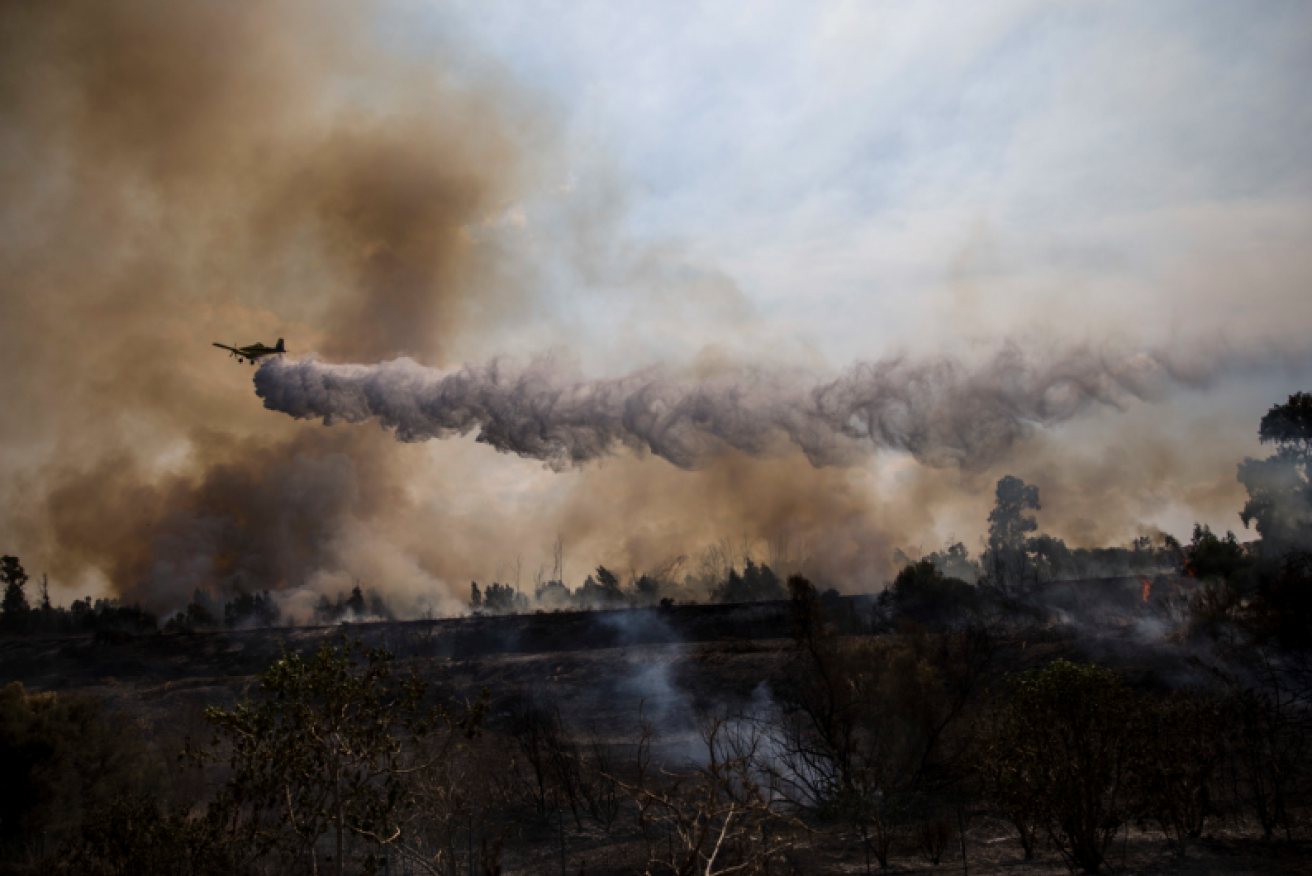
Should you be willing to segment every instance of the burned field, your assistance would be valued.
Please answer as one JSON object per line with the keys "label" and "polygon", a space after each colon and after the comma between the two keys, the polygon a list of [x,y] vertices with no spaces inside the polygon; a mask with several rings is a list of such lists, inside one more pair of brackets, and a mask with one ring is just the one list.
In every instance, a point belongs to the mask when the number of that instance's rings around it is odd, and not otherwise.
{"label": "burned field", "polygon": [[[1037,808],[1028,823],[974,762],[1010,680],[1060,667],[1099,666],[1122,680],[1123,689],[1090,687],[1113,711],[1131,702],[1166,702],[1186,691],[1208,691],[1218,704],[1227,697],[1221,675],[1234,669],[1203,645],[1154,635],[1170,606],[1144,598],[1138,580],[1067,582],[1047,622],[930,628],[903,618],[890,628],[876,599],[795,596],[791,601],[231,631],[8,638],[0,642],[0,682],[21,682],[30,698],[48,694],[100,703],[100,721],[130,727],[133,754],[159,796],[174,807],[210,798],[237,773],[229,738],[205,768],[178,766],[176,752],[207,743],[217,727],[207,708],[233,713],[242,701],[270,699],[260,680],[274,663],[359,641],[359,666],[370,647],[389,651],[391,676],[424,681],[424,703],[445,706],[452,716],[478,711],[477,733],[453,733],[445,740],[443,773],[418,790],[404,819],[408,846],[372,847],[357,836],[343,845],[347,873],[386,860],[390,873],[595,873],[717,872],[711,854],[753,872],[857,873],[882,868],[896,872],[1066,872],[1078,850],[1043,835]],[[1131,804],[1127,784],[1109,810],[1120,821],[1109,835],[1092,837],[1105,869],[1122,872],[1303,872],[1308,849],[1304,767],[1292,762],[1288,739],[1270,753],[1285,770],[1281,813],[1267,805],[1268,830],[1252,811],[1254,792],[1237,748],[1206,768],[1211,807],[1178,835],[1144,803]],[[851,782],[854,790],[877,770],[881,786],[903,791],[900,807],[858,817],[814,798],[820,787]],[[336,849],[328,832],[291,852],[283,845],[241,864],[261,873],[280,854],[282,872],[331,872]],[[1179,757],[1197,741],[1121,738],[1125,766],[1148,772],[1146,757]],[[1064,623],[1073,596],[1103,608],[1078,624]],[[13,872],[39,872],[40,860],[13,854]],[[1135,733],[1151,733],[1151,720],[1137,715]],[[857,768],[845,779],[840,762],[845,758]],[[1197,733],[1227,732],[1222,721]]]}

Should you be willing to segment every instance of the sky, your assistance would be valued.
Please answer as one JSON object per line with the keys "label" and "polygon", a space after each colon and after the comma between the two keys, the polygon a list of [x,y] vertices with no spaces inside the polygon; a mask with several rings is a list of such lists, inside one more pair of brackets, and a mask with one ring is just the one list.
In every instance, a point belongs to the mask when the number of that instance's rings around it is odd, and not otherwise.
{"label": "sky", "polygon": [[[882,587],[895,548],[927,552],[959,539],[977,553],[997,478],[1012,473],[1041,487],[1040,527],[1078,546],[1117,544],[1158,528],[1186,538],[1194,521],[1241,530],[1237,463],[1264,452],[1255,435],[1261,414],[1311,382],[1312,240],[1312,11],[1304,3],[987,3],[271,2],[246,5],[58,2],[0,10],[0,317],[9,339],[0,355],[7,412],[0,429],[0,550],[49,575],[55,601],[112,593],[175,611],[194,589],[277,589],[291,611],[361,580],[410,605],[452,609],[475,580],[533,579],[562,537],[570,580],[601,563],[629,574],[732,538],[756,554],[807,555],[823,581],[850,592]],[[945,363],[976,376],[1009,349],[1041,371],[1053,362],[1119,362],[1147,351],[1170,377],[1025,429],[1002,455],[967,466],[893,448],[817,468],[785,440],[759,453],[724,448],[688,471],[639,446],[559,470],[463,437],[404,444],[372,423],[324,426],[266,409],[242,367],[208,344],[285,340],[293,358],[370,366],[407,356],[438,374],[499,359],[518,367],[549,360],[579,380],[607,380],[652,369],[684,383],[784,372],[823,384],[861,363]]]}
{"label": "sky", "polygon": [[[1309,112],[1298,86],[1310,72],[1308,12],[1299,4],[1262,4],[1262,13],[1228,4],[876,4],[764,4],[639,4],[508,4],[487,18],[470,6],[439,6],[438,26],[466,45],[483,46],[563,113],[573,185],[618,188],[611,230],[632,246],[659,246],[732,282],[754,319],[841,364],[897,345],[938,349],[945,333],[991,342],[1001,332],[1123,333],[1135,341],[1206,332],[1279,333],[1278,308],[1308,308],[1298,283],[1269,258],[1296,261],[1307,231]],[[579,319],[617,322],[604,303],[588,300]],[[612,279],[586,291],[598,298],[632,298]],[[704,339],[676,329],[667,343],[695,351]],[[552,204],[526,214],[548,222]],[[1234,294],[1241,282],[1259,299]]]}

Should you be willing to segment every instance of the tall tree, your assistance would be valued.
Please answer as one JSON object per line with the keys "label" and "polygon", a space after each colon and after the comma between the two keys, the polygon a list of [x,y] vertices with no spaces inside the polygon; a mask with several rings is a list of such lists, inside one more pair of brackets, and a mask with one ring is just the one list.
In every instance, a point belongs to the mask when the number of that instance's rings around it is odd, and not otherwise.
{"label": "tall tree", "polygon": [[361,587],[358,581],[357,581],[346,601],[346,608],[353,615],[353,619],[358,620],[365,616],[366,612],[366,605],[364,595]]}
{"label": "tall tree", "polygon": [[615,601],[622,600],[622,595],[620,581],[619,577],[613,572],[602,566],[598,566],[596,572],[597,583],[605,593],[608,598]]}
{"label": "tall tree", "polygon": [[1262,444],[1275,444],[1276,452],[1265,460],[1246,459],[1239,467],[1238,478],[1249,494],[1249,499],[1240,515],[1246,526],[1254,523],[1262,539],[1263,555],[1280,556],[1292,551],[1312,549],[1312,394],[1299,392],[1291,396],[1286,404],[1273,406],[1261,421],[1258,433]]}
{"label": "tall tree", "polygon": [[1029,535],[1039,528],[1034,516],[1026,516],[1025,511],[1040,510],[1039,489],[1034,485],[1027,485],[1019,478],[1007,474],[997,483],[995,507],[989,516],[988,552],[985,561],[985,567],[994,584],[1003,587],[1012,587],[1024,582],[1030,564],[1028,558]]}
{"label": "tall tree", "polygon": [[17,557],[5,555],[0,560],[0,578],[4,583],[3,601],[0,605],[0,622],[7,632],[24,632],[27,628],[30,611],[23,589],[29,578]]}

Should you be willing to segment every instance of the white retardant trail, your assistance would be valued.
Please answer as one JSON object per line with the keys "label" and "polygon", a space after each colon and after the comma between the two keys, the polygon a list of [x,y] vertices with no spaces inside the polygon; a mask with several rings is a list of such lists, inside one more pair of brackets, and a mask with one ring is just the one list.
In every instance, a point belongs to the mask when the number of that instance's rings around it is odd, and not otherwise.
{"label": "white retardant trail", "polygon": [[816,382],[797,372],[744,369],[703,381],[677,379],[657,367],[610,379],[587,380],[550,357],[515,366],[501,359],[446,372],[403,358],[371,366],[323,364],[315,359],[264,362],[254,376],[256,391],[269,409],[327,424],[376,420],[406,442],[447,438],[478,430],[477,440],[504,451],[536,459],[557,470],[589,462],[623,447],[655,454],[684,469],[697,468],[728,446],[755,455],[778,451],[787,441],[802,451],[815,466],[850,464],[880,449],[902,450],[931,465],[988,466],[1031,429],[1063,422],[1091,405],[1120,406],[1131,399],[1153,397],[1169,384],[1199,384],[1203,376],[1181,374],[1163,355],[1141,352],[1112,358],[1081,349],[1040,363],[1009,346],[975,370],[947,358],[919,362],[896,358],[853,365],[834,380]]}

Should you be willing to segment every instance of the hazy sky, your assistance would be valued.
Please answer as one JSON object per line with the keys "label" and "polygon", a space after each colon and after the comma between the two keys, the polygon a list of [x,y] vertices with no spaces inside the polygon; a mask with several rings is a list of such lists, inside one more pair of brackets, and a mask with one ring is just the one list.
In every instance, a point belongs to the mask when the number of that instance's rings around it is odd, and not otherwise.
{"label": "hazy sky", "polygon": [[[433,14],[437,40],[502,64],[563,118],[567,198],[557,191],[519,207],[526,235],[549,242],[560,215],[602,201],[617,249],[597,277],[563,282],[566,312],[587,329],[621,331],[624,317],[657,318],[618,346],[696,349],[707,340],[750,348],[754,342],[719,336],[729,322],[814,350],[836,365],[899,347],[934,349],[1024,332],[1149,341],[1223,331],[1233,338],[1300,336],[1308,326],[1312,297],[1306,293],[1312,115],[1302,84],[1312,78],[1312,13],[1301,3],[615,3],[593,3],[439,4]],[[704,313],[715,326],[663,325],[631,283],[632,259],[646,247],[702,269],[737,292],[739,311]]]}
{"label": "hazy sky", "polygon": [[[527,585],[559,532],[568,540],[573,578],[599,562],[632,571],[723,538],[789,539],[818,555],[837,586],[878,587],[894,547],[937,548],[952,536],[977,549],[997,477],[1011,472],[1041,486],[1043,528],[1076,544],[1122,543],[1153,525],[1184,536],[1194,520],[1238,528],[1235,465],[1258,452],[1257,419],[1295,390],[1312,388],[1312,116],[1312,8],[1305,3],[472,2],[172,4],[132,0],[114,6],[59,0],[38,11],[5,11],[0,106],[0,289],[6,422],[0,425],[0,549],[51,575],[56,598],[118,590],[170,608],[192,587],[274,586],[305,598],[360,580],[410,596],[467,594],[468,579],[500,577],[520,554]],[[279,338],[297,355],[368,364],[407,355],[434,367],[551,355],[598,379],[656,365],[692,381],[742,367],[802,369],[824,380],[861,361],[956,359],[967,371],[1009,345],[1043,361],[1077,349],[1114,358],[1146,348],[1166,356],[1191,379],[1033,433],[1000,462],[970,472],[885,453],[851,467],[814,469],[794,455],[725,460],[693,473],[629,453],[561,473],[462,439],[401,446],[371,426],[320,427],[263,410],[245,371],[207,345]]]}

